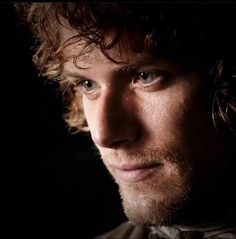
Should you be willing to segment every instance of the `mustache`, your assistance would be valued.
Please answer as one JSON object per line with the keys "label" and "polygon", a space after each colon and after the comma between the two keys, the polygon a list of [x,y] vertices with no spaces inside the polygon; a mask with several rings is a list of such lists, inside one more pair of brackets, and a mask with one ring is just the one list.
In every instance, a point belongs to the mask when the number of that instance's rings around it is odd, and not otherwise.
{"label": "mustache", "polygon": [[183,161],[184,161],[184,157],[182,153],[177,149],[172,146],[167,149],[155,148],[136,149],[130,148],[119,150],[110,150],[107,152],[100,153],[100,156],[103,161],[107,164],[113,164],[114,162],[125,163],[133,163],[142,164],[155,162],[156,163],[178,163],[178,164]]}

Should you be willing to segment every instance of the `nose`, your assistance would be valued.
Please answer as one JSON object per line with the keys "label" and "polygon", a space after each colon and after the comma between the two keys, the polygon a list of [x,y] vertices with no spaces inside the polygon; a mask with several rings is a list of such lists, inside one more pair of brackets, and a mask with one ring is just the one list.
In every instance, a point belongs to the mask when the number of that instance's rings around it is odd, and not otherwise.
{"label": "nose", "polygon": [[99,97],[94,108],[91,119],[89,123],[90,131],[94,142],[97,146],[105,148],[118,148],[130,144],[136,140],[137,140],[140,134],[140,129],[137,117],[134,113],[135,109],[135,104],[131,100],[123,99],[112,93],[108,93],[103,95]]}

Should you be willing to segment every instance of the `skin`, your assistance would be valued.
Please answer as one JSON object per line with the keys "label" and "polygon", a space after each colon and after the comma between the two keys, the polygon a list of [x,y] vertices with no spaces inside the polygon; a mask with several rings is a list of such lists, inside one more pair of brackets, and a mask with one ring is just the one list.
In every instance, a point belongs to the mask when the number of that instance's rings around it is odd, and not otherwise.
{"label": "skin", "polygon": [[[74,90],[82,96],[82,103],[84,112],[92,138],[101,155],[103,162],[119,186],[122,201],[125,212],[132,223],[163,225],[201,223],[205,220],[213,220],[210,216],[214,207],[221,205],[217,200],[212,201],[214,197],[221,189],[222,178],[226,179],[226,166],[225,153],[226,145],[223,139],[219,137],[212,124],[211,117],[211,95],[207,73],[200,69],[191,70],[170,61],[156,58],[144,52],[135,53],[127,46],[126,51],[121,52],[115,47],[109,52],[112,56],[127,63],[120,65],[109,61],[96,46],[91,52],[77,59],[77,64],[85,69],[76,68],[71,59],[67,60],[64,64],[63,77],[74,85]],[[81,50],[79,45],[71,45],[65,53],[67,56]],[[73,34],[64,29],[61,35],[69,37]]]}

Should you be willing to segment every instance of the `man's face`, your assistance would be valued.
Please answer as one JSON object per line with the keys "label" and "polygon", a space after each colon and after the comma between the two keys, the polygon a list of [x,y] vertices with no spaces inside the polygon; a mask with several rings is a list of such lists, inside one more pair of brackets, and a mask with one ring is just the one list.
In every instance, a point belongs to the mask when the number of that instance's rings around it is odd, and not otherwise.
{"label": "man's face", "polygon": [[179,211],[183,208],[186,202],[191,201],[191,193],[193,189],[199,193],[204,191],[205,183],[211,177],[214,182],[214,173],[210,174],[209,171],[217,153],[215,149],[217,142],[211,122],[207,88],[207,80],[204,76],[203,72],[190,70],[184,68],[175,63],[158,59],[144,53],[134,53],[130,51],[119,52],[114,48],[111,53],[116,60],[126,60],[127,64],[116,64],[107,59],[96,47],[92,52],[78,59],[77,63],[81,69],[75,67],[72,60],[65,63],[63,73],[66,78],[77,83],[76,90],[82,92],[82,100],[84,112],[92,138],[98,149],[105,165],[118,184],[125,212],[132,222],[137,223],[155,224],[160,225],[178,222]]}

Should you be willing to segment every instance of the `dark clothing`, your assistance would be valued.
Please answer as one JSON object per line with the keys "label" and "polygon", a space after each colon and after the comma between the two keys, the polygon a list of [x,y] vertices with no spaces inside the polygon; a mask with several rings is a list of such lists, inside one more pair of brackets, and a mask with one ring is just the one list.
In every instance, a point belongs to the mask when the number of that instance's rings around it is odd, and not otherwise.
{"label": "dark clothing", "polygon": [[216,228],[212,227],[202,230],[201,228],[197,228],[193,230],[180,229],[176,227],[147,227],[140,225],[137,226],[133,225],[129,222],[124,222],[116,228],[102,235],[95,238],[96,239],[201,239],[205,238],[214,239],[232,239],[232,238],[236,239],[236,226],[224,228]]}
{"label": "dark clothing", "polygon": [[104,234],[95,238],[96,239],[143,239],[148,238],[148,231],[146,227],[142,226],[135,226],[133,225],[129,222],[125,222],[123,223],[111,231]]}

